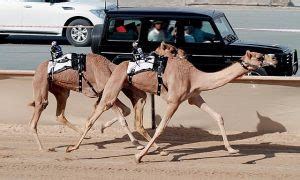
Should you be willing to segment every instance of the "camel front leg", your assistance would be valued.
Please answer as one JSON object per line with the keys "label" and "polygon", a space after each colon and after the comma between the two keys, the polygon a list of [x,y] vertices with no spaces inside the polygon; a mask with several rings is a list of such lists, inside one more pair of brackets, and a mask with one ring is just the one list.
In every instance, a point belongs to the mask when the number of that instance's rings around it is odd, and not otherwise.
{"label": "camel front leg", "polygon": [[[88,132],[94,124],[98,118],[102,115],[102,113],[109,109],[108,106],[104,106],[98,105],[93,114],[86,123],[85,129],[84,132],[80,138],[77,144],[75,145],[71,145],[67,147],[66,152],[71,152],[79,148],[80,145],[83,140]],[[114,104],[113,107],[115,106]],[[117,108],[116,106],[115,108]]]}
{"label": "camel front leg", "polygon": [[233,149],[229,143],[224,126],[224,121],[222,116],[207,105],[206,103],[200,95],[193,97],[189,99],[188,100],[191,105],[195,105],[207,113],[218,123],[219,129],[220,129],[223,140],[225,147],[229,153],[233,154],[239,152],[239,150],[235,149]]}
{"label": "camel front leg", "polygon": [[166,127],[169,121],[177,109],[179,105],[179,103],[171,104],[170,102],[167,106],[167,110],[165,115],[163,119],[160,123],[158,127],[155,132],[154,136],[153,137],[144,149],[139,153],[135,155],[136,162],[139,163],[141,162],[142,157],[146,155],[150,148],[158,137],[160,136]]}

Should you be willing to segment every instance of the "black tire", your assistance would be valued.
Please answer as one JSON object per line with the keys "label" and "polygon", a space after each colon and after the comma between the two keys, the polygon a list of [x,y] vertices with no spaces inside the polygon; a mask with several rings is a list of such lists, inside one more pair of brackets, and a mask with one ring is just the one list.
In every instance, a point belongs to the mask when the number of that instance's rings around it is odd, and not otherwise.
{"label": "black tire", "polygon": [[99,25],[95,25],[92,31],[92,36],[91,49],[93,53],[98,54],[100,53],[99,48],[101,39],[101,35],[103,27],[103,25],[101,24],[97,24]]}
{"label": "black tire", "polygon": [[254,71],[252,71],[247,74],[250,76],[268,76],[268,74],[264,68],[260,68]]}
{"label": "black tire", "polygon": [[[68,26],[76,26],[78,27],[68,28],[66,31],[66,37],[69,43],[73,45],[78,47],[82,47],[89,46],[91,43],[91,36],[92,28],[80,28],[80,26],[92,26],[90,22],[84,19],[76,19],[72,21]],[[82,36],[81,37],[78,33],[81,33]],[[77,34],[76,32],[77,31]]]}

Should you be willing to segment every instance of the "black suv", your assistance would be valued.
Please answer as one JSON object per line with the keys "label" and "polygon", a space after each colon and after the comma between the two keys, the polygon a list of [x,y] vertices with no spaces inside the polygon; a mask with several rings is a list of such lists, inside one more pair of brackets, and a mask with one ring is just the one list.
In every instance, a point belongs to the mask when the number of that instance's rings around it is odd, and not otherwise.
{"label": "black suv", "polygon": [[217,71],[228,66],[245,54],[246,50],[254,51],[266,54],[274,54],[279,62],[276,68],[270,67],[258,70],[253,74],[264,75],[289,76],[296,74],[298,67],[297,51],[284,46],[260,44],[239,40],[236,34],[229,23],[224,13],[217,11],[186,7],[176,8],[147,8],[119,8],[106,11],[105,24],[95,25],[92,35],[92,52],[103,55],[117,63],[132,58],[132,43],[138,39],[139,45],[145,53],[149,53],[157,48],[162,40],[184,50],[188,55],[189,61],[202,71],[210,72]]}

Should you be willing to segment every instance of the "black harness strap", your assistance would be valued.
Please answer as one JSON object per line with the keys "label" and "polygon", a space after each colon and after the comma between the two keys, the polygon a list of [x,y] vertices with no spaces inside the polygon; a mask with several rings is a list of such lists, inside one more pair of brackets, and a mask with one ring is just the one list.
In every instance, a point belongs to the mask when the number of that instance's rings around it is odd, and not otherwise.
{"label": "black harness strap", "polygon": [[162,86],[163,84],[163,86],[168,92],[168,89],[164,83],[163,80],[162,76],[164,72],[166,65],[167,60],[166,60],[164,56],[159,56],[159,60],[158,60],[159,62],[157,70],[158,87],[157,91],[157,95],[160,96],[161,92]]}
{"label": "black harness strap", "polygon": [[77,55],[76,62],[77,60],[76,64],[77,62],[77,68],[79,76],[79,91],[81,94],[82,90],[82,83],[83,75],[83,71],[85,71],[86,56],[82,54],[78,54],[80,55]]}
{"label": "black harness strap", "polygon": [[92,90],[98,97],[99,95],[99,94],[94,88],[90,82],[86,79],[84,75],[82,76]]}

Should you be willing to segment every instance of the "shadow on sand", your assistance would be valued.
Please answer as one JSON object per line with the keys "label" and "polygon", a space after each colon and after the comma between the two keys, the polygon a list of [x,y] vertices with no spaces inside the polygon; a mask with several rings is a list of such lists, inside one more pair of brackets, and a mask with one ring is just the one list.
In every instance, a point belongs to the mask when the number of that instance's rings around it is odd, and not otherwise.
{"label": "shadow on sand", "polygon": [[[244,164],[255,164],[256,162],[261,160],[275,157],[275,153],[300,153],[300,146],[289,146],[277,144],[271,144],[271,142],[267,142],[258,144],[235,144],[234,147],[240,150],[240,154],[210,157],[192,158],[184,158],[187,156],[195,154],[208,152],[225,150],[224,146],[222,142],[223,141],[221,136],[212,134],[207,131],[200,128],[171,127],[170,127],[167,127],[164,132],[158,140],[157,143],[169,143],[162,149],[167,149],[171,147],[174,150],[169,150],[173,156],[173,159],[170,161],[179,161],[194,160],[215,158],[230,157],[239,157],[251,155],[264,155],[264,157],[245,162]],[[260,136],[266,134],[279,133],[286,132],[286,128],[281,124],[272,120],[268,117],[264,116],[257,112],[257,115],[259,119],[259,123],[257,125],[257,132],[244,132],[237,134],[228,135],[229,141],[234,141],[246,139],[255,137]],[[106,144],[117,143],[129,142],[129,139],[127,135],[124,135],[123,137],[110,140],[93,143],[87,143],[81,145],[95,145],[100,149],[104,149]],[[210,141],[219,141],[220,145],[217,146],[196,148],[175,148],[178,146],[200,142],[207,142]],[[134,154],[126,154],[124,155],[120,155],[96,158],[82,158],[85,159],[103,159],[117,157],[130,156]],[[140,140],[145,140],[139,134],[135,132],[134,136]],[[151,135],[155,134],[153,130],[148,130]],[[126,148],[134,148],[132,145]],[[66,147],[64,146],[60,146],[56,148]],[[149,153],[153,155],[153,152]]]}

